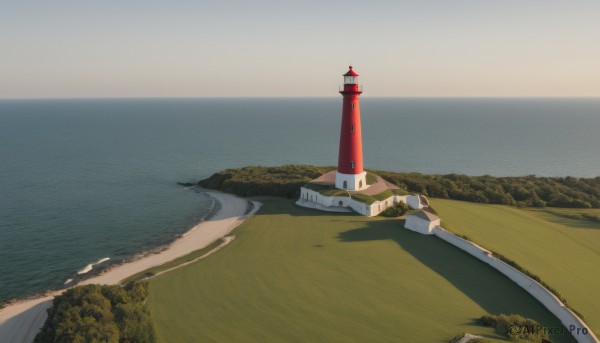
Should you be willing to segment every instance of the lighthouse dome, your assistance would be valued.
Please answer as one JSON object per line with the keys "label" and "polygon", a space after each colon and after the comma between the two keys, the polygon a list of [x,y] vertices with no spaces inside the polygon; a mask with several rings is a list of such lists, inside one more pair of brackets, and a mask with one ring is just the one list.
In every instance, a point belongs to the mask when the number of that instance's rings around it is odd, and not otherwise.
{"label": "lighthouse dome", "polygon": [[342,76],[359,76],[359,74],[357,74],[354,70],[353,72],[353,67],[351,66],[349,66],[349,71],[345,74]]}

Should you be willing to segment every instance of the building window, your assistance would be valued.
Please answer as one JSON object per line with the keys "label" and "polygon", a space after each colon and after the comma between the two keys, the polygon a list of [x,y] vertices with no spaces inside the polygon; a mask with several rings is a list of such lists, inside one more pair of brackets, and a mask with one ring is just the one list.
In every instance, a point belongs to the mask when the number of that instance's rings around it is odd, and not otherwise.
{"label": "building window", "polygon": [[356,109],[355,108],[355,104],[353,102],[352,104],[352,110]]}
{"label": "building window", "polygon": [[362,188],[363,184],[362,180],[360,180],[359,183],[359,188]]}
{"label": "building window", "polygon": [[343,206],[343,201],[339,201],[338,205],[339,203],[339,206]]}
{"label": "building window", "polygon": [[355,167],[355,162],[354,161],[350,161],[350,165],[351,169],[354,169]]}
{"label": "building window", "polygon": [[353,123],[351,126],[350,132],[354,132],[355,128],[355,126]]}
{"label": "building window", "polygon": [[347,181],[343,181],[343,188],[346,189],[347,189]]}

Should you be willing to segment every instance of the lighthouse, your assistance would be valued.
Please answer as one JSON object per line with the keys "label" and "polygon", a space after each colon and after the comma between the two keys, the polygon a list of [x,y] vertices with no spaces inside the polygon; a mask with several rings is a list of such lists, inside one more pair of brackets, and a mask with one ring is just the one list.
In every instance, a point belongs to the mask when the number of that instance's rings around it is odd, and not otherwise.
{"label": "lighthouse", "polygon": [[363,168],[362,139],[359,97],[363,91],[358,82],[358,75],[350,65],[348,72],[343,75],[343,84],[340,89],[342,97],[342,116],[337,170],[330,170],[300,187],[300,196],[296,204],[304,207],[332,212],[354,212],[368,216],[374,216],[401,202],[414,209],[423,207],[422,195],[408,195],[406,190],[403,190],[373,173],[369,173],[367,182],[367,174]]}
{"label": "lighthouse", "polygon": [[341,128],[337,171],[335,178],[335,188],[353,191],[360,190],[367,188],[366,173],[363,169],[362,138],[361,129],[359,96],[362,92],[362,88],[358,83],[358,74],[354,71],[352,66],[349,66],[348,72],[343,75],[343,85],[340,91],[343,98]]}

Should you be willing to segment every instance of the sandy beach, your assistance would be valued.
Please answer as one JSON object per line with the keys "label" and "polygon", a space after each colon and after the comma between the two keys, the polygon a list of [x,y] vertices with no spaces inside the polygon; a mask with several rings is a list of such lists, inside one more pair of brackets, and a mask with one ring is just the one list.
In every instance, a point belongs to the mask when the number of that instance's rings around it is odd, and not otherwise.
{"label": "sandy beach", "polygon": [[[248,201],[230,194],[212,191],[208,192],[219,205],[217,212],[209,219],[198,224],[158,254],[150,254],[134,261],[116,266],[97,276],[82,281],[78,285],[93,284],[115,284],[128,277],[152,267],[157,266],[205,247],[228,234],[248,217],[256,212],[260,206],[260,202],[253,202],[252,210],[248,213]],[[55,296],[61,294],[65,290],[60,290],[38,298],[21,301],[10,305],[0,310],[0,342],[5,343],[17,343],[31,342],[43,324],[46,318],[46,310],[51,306],[52,300]]]}

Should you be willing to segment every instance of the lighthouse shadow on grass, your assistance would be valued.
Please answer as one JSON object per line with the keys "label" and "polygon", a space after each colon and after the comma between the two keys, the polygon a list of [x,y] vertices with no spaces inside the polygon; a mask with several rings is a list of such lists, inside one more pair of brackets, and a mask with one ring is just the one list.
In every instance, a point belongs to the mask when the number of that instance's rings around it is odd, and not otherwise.
{"label": "lighthouse shadow on grass", "polygon": [[[467,254],[433,236],[426,236],[403,229],[404,220],[397,220],[397,227],[392,227],[385,221],[378,221],[366,222],[366,227],[351,230],[340,233],[339,240],[343,242],[354,242],[380,240],[391,240],[395,242],[403,249],[429,268],[447,280],[463,293],[473,300],[490,313],[495,313],[504,309],[498,300],[498,296],[512,296],[512,294],[495,293],[495,285],[499,278],[490,278],[490,272],[481,273],[482,270],[491,268]],[[504,286],[500,291],[506,290]]]}
{"label": "lighthouse shadow on grass", "polygon": [[[399,247],[410,254],[420,262],[445,279],[465,295],[482,307],[484,311],[490,314],[501,314],[516,313],[526,317],[533,318],[547,327],[561,326],[559,321],[537,301],[517,285],[493,268],[435,236],[423,235],[404,229],[404,220],[375,220],[364,222],[364,227],[341,232],[337,238],[342,242],[362,242],[380,240],[391,240],[397,243]],[[571,342],[570,337],[563,337],[557,341]],[[475,317],[466,325],[478,325]],[[435,287],[435,285],[423,285],[423,287]],[[499,338],[490,336],[489,338]]]}

